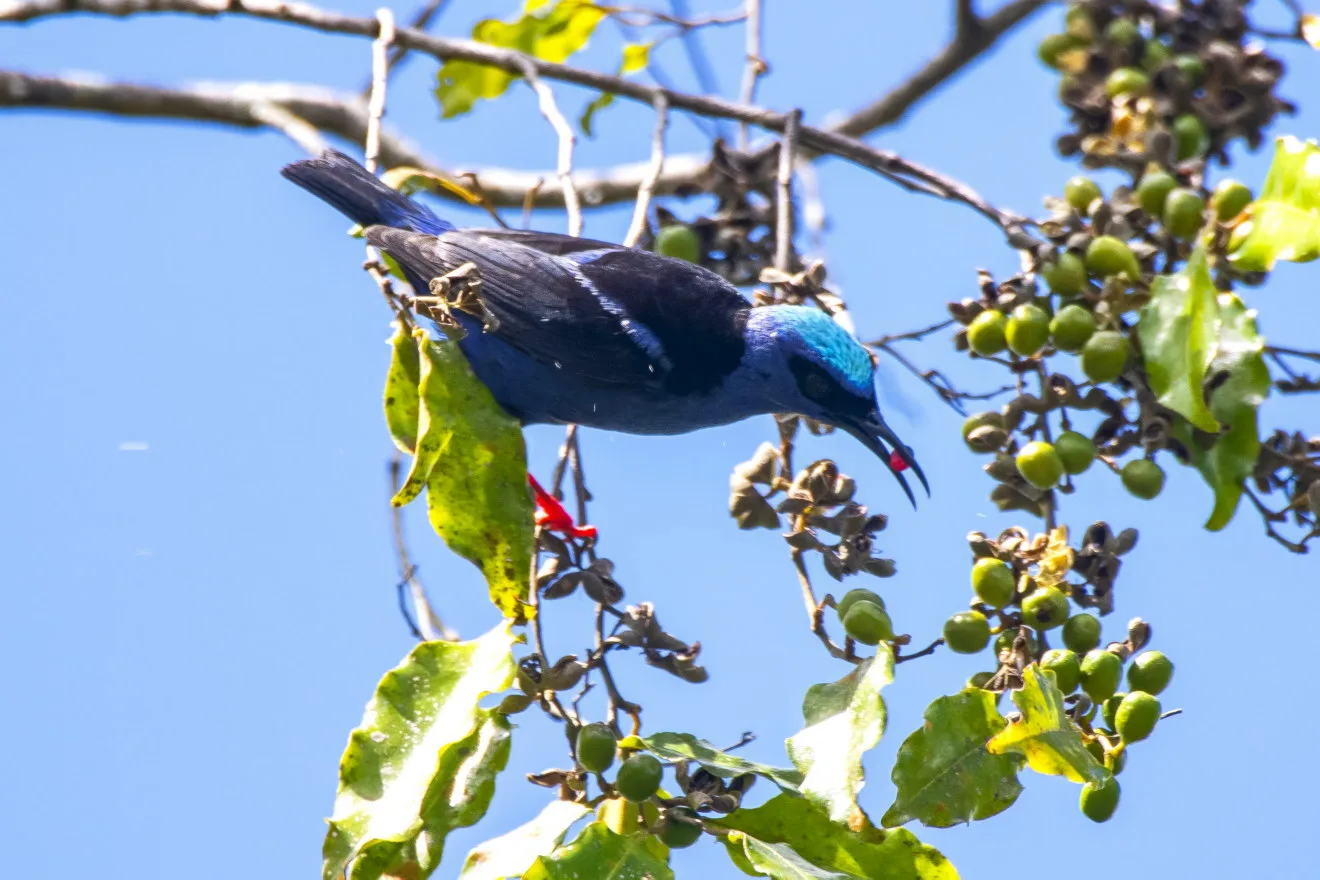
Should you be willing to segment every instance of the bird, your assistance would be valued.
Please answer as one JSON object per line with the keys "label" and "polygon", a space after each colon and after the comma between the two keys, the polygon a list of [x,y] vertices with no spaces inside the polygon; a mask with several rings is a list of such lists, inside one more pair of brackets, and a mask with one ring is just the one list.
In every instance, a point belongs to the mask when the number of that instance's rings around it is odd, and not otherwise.
{"label": "bird", "polygon": [[794,413],[848,432],[885,463],[915,507],[915,496],[903,473],[911,469],[929,496],[930,486],[912,451],[885,422],[875,396],[875,361],[855,337],[819,308],[794,304],[751,305],[727,279],[690,262],[615,243],[533,230],[458,228],[421,203],[389,187],[355,160],[334,149],[283,167],[281,174],[364,228],[367,242],[392,257],[415,290],[427,292],[431,281],[471,262],[481,277],[480,302],[493,321],[456,309],[451,312],[466,332],[458,343],[473,371],[503,409],[523,424],[572,424],[632,434],[672,436],[765,414]]}

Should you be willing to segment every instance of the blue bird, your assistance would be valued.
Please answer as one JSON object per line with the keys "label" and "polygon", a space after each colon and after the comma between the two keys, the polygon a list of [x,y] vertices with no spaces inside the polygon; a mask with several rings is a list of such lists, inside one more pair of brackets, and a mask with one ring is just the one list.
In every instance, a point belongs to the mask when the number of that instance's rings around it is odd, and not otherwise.
{"label": "blue bird", "polygon": [[606,242],[544,232],[500,229],[458,229],[424,206],[391,189],[346,154],[328,150],[318,158],[293,163],[282,170],[284,176],[365,227],[367,240],[394,258],[415,290],[427,292],[430,281],[471,261],[481,270],[481,301],[498,323],[487,330],[480,318],[455,309],[454,315],[468,333],[459,343],[474,372],[505,410],[525,424],[568,423],[635,434],[678,434],[771,413],[792,412],[832,425],[853,435],[884,461],[915,505],[903,471],[910,467],[929,493],[928,484],[911,451],[884,421],[875,398],[874,363],[864,347],[820,309],[791,305],[753,307],[723,277],[688,262]]}

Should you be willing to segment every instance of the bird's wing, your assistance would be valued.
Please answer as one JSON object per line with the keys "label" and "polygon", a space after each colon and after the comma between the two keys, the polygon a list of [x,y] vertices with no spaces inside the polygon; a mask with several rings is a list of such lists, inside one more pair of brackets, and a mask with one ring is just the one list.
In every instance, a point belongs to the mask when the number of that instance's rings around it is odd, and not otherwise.
{"label": "bird's wing", "polygon": [[[741,359],[741,331],[730,314],[716,331],[691,330],[691,313],[704,312],[698,304],[687,309],[683,304],[706,298],[702,287],[693,286],[683,267],[723,283],[718,277],[680,262],[595,241],[587,251],[569,251],[574,240],[566,236],[542,236],[537,248],[508,235],[460,231],[433,236],[380,226],[367,229],[368,240],[393,256],[425,291],[427,282],[471,261],[482,273],[482,301],[498,321],[494,334],[547,365],[558,367],[598,383],[690,391],[712,375],[717,383]],[[716,296],[724,311],[748,306],[731,286],[732,299]],[[678,263],[679,271],[663,272],[667,263]],[[553,248],[568,251],[564,257],[548,251]]]}

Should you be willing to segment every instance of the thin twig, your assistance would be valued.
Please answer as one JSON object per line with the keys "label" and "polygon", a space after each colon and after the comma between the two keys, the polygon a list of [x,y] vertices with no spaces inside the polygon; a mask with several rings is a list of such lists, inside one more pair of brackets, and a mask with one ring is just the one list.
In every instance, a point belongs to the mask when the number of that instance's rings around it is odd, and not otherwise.
{"label": "thin twig", "polygon": [[556,131],[558,142],[558,155],[556,172],[564,192],[569,235],[580,236],[583,222],[580,200],[572,179],[573,165],[573,154],[576,138],[572,128],[559,109],[552,90],[540,77],[534,64],[524,57],[519,66],[529,85],[536,92],[540,112]]}
{"label": "thin twig", "polygon": [[[429,601],[424,587],[417,576],[418,569],[412,560],[407,545],[403,528],[402,509],[390,503],[391,523],[395,553],[400,575],[398,591],[401,611],[414,635],[419,639],[457,641],[458,633],[445,625]],[[396,451],[388,466],[390,497],[394,496],[399,488],[402,462],[401,454]],[[409,616],[403,595],[405,585],[408,589],[415,614],[415,620]]]}
{"label": "thin twig", "polygon": [[282,105],[269,101],[254,101],[251,106],[252,115],[262,122],[278,130],[311,155],[320,155],[328,146],[316,126],[298,116]]}
{"label": "thin twig", "polygon": [[[428,0],[414,15],[409,21],[408,28],[421,31],[426,30],[443,9],[448,0]],[[387,78],[393,75],[401,65],[410,52],[406,47],[392,47],[386,62]],[[371,82],[364,87],[363,97],[369,97],[371,89]]]}
{"label": "thin twig", "polygon": [[[750,106],[755,104],[755,96],[759,79],[768,69],[761,55],[762,28],[761,5],[760,0],[745,0],[746,34],[746,57],[741,92],[741,103]],[[740,149],[746,150],[749,142],[749,125],[745,119],[740,126],[738,143]]]}
{"label": "thin twig", "polygon": [[647,226],[647,215],[655,184],[663,171],[665,159],[665,136],[668,124],[668,99],[662,94],[656,97],[655,106],[656,119],[652,142],[651,171],[638,189],[637,199],[631,222],[623,243],[627,247],[634,247],[640,239]]}
{"label": "thin twig", "polygon": [[777,203],[775,267],[784,272],[789,272],[792,249],[794,217],[792,193],[792,181],[796,150],[796,142],[802,114],[801,109],[795,109],[791,114],[781,142],[777,178]]}
{"label": "thin twig", "polygon": [[790,554],[800,585],[805,608],[808,614],[811,632],[816,635],[831,656],[837,659],[846,659],[852,662],[859,662],[851,654],[833,643],[823,625],[823,615],[821,606],[817,602],[807,569],[803,552],[799,549],[793,548]]}
{"label": "thin twig", "polygon": [[937,648],[945,643],[944,638],[938,638],[925,648],[911,654],[901,654],[898,645],[894,649],[894,663],[898,664],[915,659],[933,654]]}
{"label": "thin twig", "polygon": [[[375,174],[378,168],[382,137],[382,122],[386,107],[388,74],[387,65],[388,50],[393,43],[395,31],[392,13],[387,7],[378,10],[378,35],[372,44],[372,87],[368,104],[368,115],[364,143],[364,165],[369,173]],[[384,298],[405,330],[412,325],[409,312],[394,291],[392,282],[381,261],[378,249],[369,243],[365,247],[365,260],[363,267],[378,287]]]}

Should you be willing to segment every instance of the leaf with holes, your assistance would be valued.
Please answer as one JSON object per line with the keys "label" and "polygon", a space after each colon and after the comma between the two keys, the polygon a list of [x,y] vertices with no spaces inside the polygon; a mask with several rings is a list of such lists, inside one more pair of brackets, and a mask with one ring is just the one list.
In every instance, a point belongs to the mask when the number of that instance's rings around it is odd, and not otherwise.
{"label": "leaf with holes", "polygon": [[560,846],[571,825],[591,812],[585,805],[570,801],[554,800],[549,803],[536,818],[506,834],[487,841],[472,850],[465,861],[459,880],[501,880],[512,877],[521,877],[539,856],[548,855]]}
{"label": "leaf with holes", "polygon": [[437,867],[449,831],[472,825],[484,815],[493,794],[495,777],[508,760],[510,727],[504,716],[477,706],[481,697],[511,687],[515,675],[510,624],[506,621],[478,639],[460,643],[432,641],[419,644],[402,664],[381,678],[360,725],[352,731],[339,768],[339,786],[323,849],[323,879],[336,880],[347,868],[349,880],[374,880],[386,875],[425,878]]}
{"label": "leaf with holes", "polygon": [[1151,386],[1161,404],[1178,413],[1202,431],[1217,432],[1219,425],[1205,400],[1204,387],[1208,368],[1214,358],[1219,326],[1219,312],[1216,299],[1217,292],[1207,267],[1204,249],[1198,245],[1181,272],[1155,277],[1150,302],[1143,308],[1138,325],[1143,359]]}
{"label": "leaf with holes", "polygon": [[[605,16],[605,10],[586,0],[558,0],[549,6],[540,0],[528,0],[520,17],[512,23],[490,18],[477,23],[472,32],[472,38],[479,43],[515,50],[550,62],[562,62],[585,47],[597,25]],[[450,59],[441,66],[435,93],[441,104],[443,118],[447,119],[470,112],[478,100],[496,98],[505,93],[516,76],[501,69],[469,61]]]}
{"label": "leaf with holes", "polygon": [[715,775],[726,778],[751,773],[768,779],[787,792],[796,793],[803,777],[797,770],[775,767],[747,760],[719,749],[708,742],[685,733],[662,732],[646,737],[644,741],[649,749],[659,757],[673,761],[686,760],[694,761]]}
{"label": "leaf with holes", "polygon": [[1320,145],[1313,141],[1303,142],[1293,137],[1277,138],[1275,155],[1260,195],[1247,209],[1232,231],[1229,244],[1229,258],[1241,271],[1270,271],[1278,259],[1304,263],[1320,256]]}
{"label": "leaf with holes", "polygon": [[926,708],[923,726],[908,737],[900,747],[891,777],[897,788],[897,797],[882,819],[883,826],[894,827],[915,819],[930,827],[947,827],[993,816],[1013,805],[1022,789],[1016,774],[1022,760],[1016,755],[991,755],[985,746],[988,740],[1007,725],[995,706],[995,694],[978,688],[968,688],[957,694],[939,697]]}
{"label": "leaf with holes", "polygon": [[862,756],[878,742],[886,724],[886,710],[880,691],[892,681],[893,656],[889,647],[882,642],[875,657],[864,661],[840,681],[812,686],[805,697],[803,710],[808,726],[787,740],[788,755],[804,777],[800,787],[804,795],[823,805],[832,821],[843,823],[855,830],[867,823],[866,817],[857,803],[857,794],[863,784]]}
{"label": "leaf with holes", "polygon": [[674,875],[668,864],[668,849],[656,838],[646,834],[618,835],[600,822],[593,822],[569,845],[559,847],[550,854],[539,857],[523,875],[523,880],[673,880]]}
{"label": "leaf with holes", "polygon": [[[938,850],[921,842],[915,835],[905,829],[882,830],[865,821],[856,831],[832,821],[821,806],[807,799],[780,793],[760,807],[738,810],[728,816],[705,820],[711,826],[738,832],[762,846],[789,851],[802,861],[816,868],[871,880],[956,880],[958,872]],[[745,841],[740,845],[729,839],[726,844],[731,860],[750,873],[753,866]]]}
{"label": "leaf with holes", "polygon": [[991,755],[1022,754],[1033,770],[1046,775],[1061,775],[1074,782],[1102,785],[1111,775],[1085,747],[1080,732],[1066,714],[1062,694],[1052,676],[1043,675],[1038,665],[1033,663],[1024,669],[1022,689],[1013,693],[1012,698],[1021,713],[1021,719],[1012,723],[988,740],[987,749]]}

